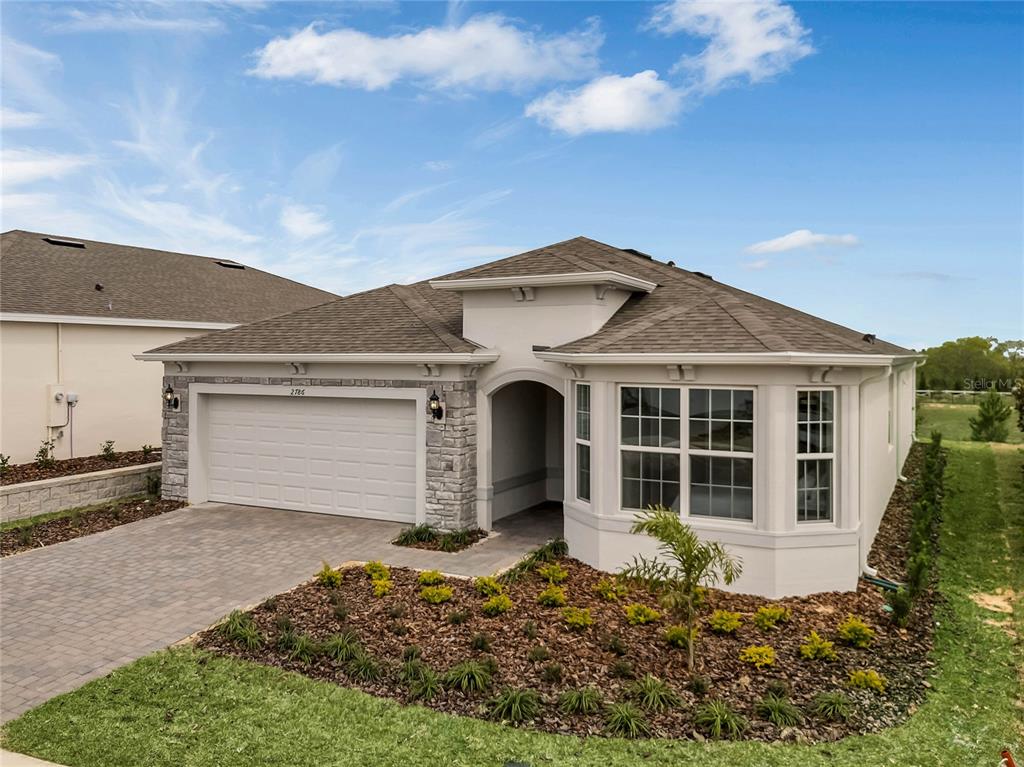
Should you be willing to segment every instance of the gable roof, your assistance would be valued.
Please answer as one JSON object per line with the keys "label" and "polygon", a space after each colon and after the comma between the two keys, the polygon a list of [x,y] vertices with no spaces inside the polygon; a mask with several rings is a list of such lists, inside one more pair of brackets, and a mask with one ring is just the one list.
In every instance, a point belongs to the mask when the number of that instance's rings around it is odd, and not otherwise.
{"label": "gable roof", "polygon": [[[579,237],[439,277],[432,281],[606,272],[615,272],[658,285],[649,293],[635,293],[598,332],[547,351],[568,354],[623,354],[764,353],[791,352],[821,354],[905,355],[913,352],[882,340],[867,341],[864,334],[717,282],[708,277],[660,262],[636,251],[617,248],[583,237]],[[391,354],[472,352],[478,346],[462,336],[462,298],[457,292],[431,289],[429,280],[407,286],[388,286],[280,317],[183,341],[153,350],[152,354],[349,354],[370,353]]]}
{"label": "gable roof", "polygon": [[75,316],[145,320],[238,324],[285,313],[336,299],[334,294],[227,260],[15,230],[0,234],[0,312],[22,314]]}

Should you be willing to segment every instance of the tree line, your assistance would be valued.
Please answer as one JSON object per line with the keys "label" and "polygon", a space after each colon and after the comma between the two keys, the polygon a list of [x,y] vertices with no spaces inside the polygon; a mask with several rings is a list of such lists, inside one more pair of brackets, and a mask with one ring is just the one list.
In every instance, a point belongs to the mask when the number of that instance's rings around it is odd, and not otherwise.
{"label": "tree line", "polygon": [[917,370],[917,389],[983,391],[992,389],[1005,392],[1012,391],[1016,381],[1024,377],[1024,340],[1012,340],[1000,341],[993,337],[982,337],[974,336],[945,342],[940,345],[922,350],[927,357],[926,363]]}

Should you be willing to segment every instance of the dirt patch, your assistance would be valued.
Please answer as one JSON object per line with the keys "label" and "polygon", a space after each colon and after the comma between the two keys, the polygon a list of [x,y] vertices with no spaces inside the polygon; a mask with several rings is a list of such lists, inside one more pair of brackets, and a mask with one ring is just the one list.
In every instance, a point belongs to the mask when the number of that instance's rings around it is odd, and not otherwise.
{"label": "dirt patch", "polygon": [[1014,613],[1013,603],[1015,596],[1015,592],[1011,589],[1003,589],[999,588],[994,594],[978,593],[970,595],[970,599],[978,606],[984,609],[994,612],[1008,614]]}
{"label": "dirt patch", "polygon": [[58,460],[53,467],[43,468],[34,463],[19,464],[8,467],[0,477],[0,485],[8,485],[87,473],[150,463],[161,461],[161,451],[156,448],[153,452],[146,454],[141,451],[116,452],[109,458],[102,455],[96,455],[77,458]]}
{"label": "dirt patch", "polygon": [[184,502],[147,499],[133,499],[126,501],[117,501],[67,517],[54,519],[4,531],[0,535],[0,557],[5,557],[35,548],[39,548],[81,537],[168,512],[184,506]]}

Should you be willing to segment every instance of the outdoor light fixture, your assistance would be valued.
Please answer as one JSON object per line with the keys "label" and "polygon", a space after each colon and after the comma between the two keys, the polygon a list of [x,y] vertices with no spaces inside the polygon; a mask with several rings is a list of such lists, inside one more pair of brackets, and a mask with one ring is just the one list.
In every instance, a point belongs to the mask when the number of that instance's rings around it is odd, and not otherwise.
{"label": "outdoor light fixture", "polygon": [[428,404],[431,415],[436,420],[441,420],[444,416],[444,411],[440,401],[440,399],[435,389],[429,398]]}
{"label": "outdoor light fixture", "polygon": [[179,406],[180,401],[172,386],[168,385],[163,394],[165,405],[168,409],[177,410]]}

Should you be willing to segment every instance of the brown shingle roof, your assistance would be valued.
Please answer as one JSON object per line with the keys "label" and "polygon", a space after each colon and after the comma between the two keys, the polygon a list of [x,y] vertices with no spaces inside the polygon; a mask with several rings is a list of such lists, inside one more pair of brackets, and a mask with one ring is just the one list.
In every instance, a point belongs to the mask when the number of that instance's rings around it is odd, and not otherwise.
{"label": "brown shingle roof", "polygon": [[[600,331],[551,350],[572,353],[754,353],[777,352],[904,354],[910,351],[880,340],[866,342],[863,334],[639,254],[580,237],[437,278],[446,279],[615,271],[658,284],[651,294],[634,294]],[[292,314],[188,340],[153,351],[163,353],[439,353],[472,351],[477,346],[462,337],[462,302],[459,293],[432,289],[426,281],[408,286],[388,286]]]}
{"label": "brown shingle roof", "polygon": [[[3,312],[197,322],[243,323],[278,315],[336,299],[336,295],[252,268],[228,268],[218,265],[218,259],[16,230],[0,234],[0,308]],[[77,242],[84,248],[54,245],[45,238]]]}

